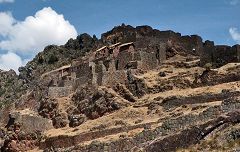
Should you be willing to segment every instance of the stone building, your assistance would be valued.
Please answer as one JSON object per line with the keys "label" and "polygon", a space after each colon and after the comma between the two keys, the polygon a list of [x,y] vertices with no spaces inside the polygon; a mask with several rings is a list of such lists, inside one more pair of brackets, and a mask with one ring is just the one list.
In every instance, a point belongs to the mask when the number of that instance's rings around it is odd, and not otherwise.
{"label": "stone building", "polygon": [[165,54],[163,50],[160,51],[161,48],[154,46],[149,47],[145,49],[139,49],[137,50],[135,45],[132,41],[127,43],[118,43],[111,45],[102,47],[90,54],[88,58],[84,58],[73,61],[71,65],[64,66],[60,68],[50,72],[44,75],[51,77],[51,82],[49,85],[49,97],[62,97],[68,95],[79,86],[87,84],[99,85],[107,85],[111,86],[117,83],[125,83],[127,76],[127,69],[135,70],[139,69],[144,70],[150,70],[156,68],[161,62],[165,60]]}
{"label": "stone building", "polygon": [[207,63],[213,63],[217,66],[220,66],[226,63],[233,62],[240,62],[240,46],[236,45],[232,47],[228,46],[215,46],[214,42],[208,41],[202,42],[202,38],[197,35],[183,36],[179,33],[176,33],[172,31],[160,31],[147,26],[139,26],[135,28],[123,25],[123,26],[116,27],[112,30],[103,34],[101,39],[105,45],[92,52],[80,59],[73,61],[71,65],[65,66],[48,73],[52,79],[52,80],[49,86],[49,92],[50,96],[59,97],[68,95],[79,86],[87,84],[100,85],[107,85],[111,86],[117,83],[126,83],[127,75],[127,71],[131,70],[132,71],[140,69],[143,70],[151,70],[162,64],[167,58],[172,56],[171,52],[173,49],[180,54],[180,53],[200,56],[201,60],[201,65],[205,65]]}

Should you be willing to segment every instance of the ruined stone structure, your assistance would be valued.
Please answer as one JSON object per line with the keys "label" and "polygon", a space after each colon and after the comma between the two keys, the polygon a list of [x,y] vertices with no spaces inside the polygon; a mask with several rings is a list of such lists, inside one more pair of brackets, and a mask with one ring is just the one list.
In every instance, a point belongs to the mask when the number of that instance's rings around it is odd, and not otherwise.
{"label": "ruined stone structure", "polygon": [[239,62],[240,57],[239,54],[240,45],[230,46],[216,46],[213,42],[208,40],[204,42],[200,36],[196,35],[187,36],[183,36],[179,33],[172,31],[160,31],[149,26],[138,26],[135,28],[131,26],[127,25],[121,25],[123,26],[118,26],[114,28],[110,31],[103,34],[101,38],[105,43],[126,42],[132,41],[135,42],[136,49],[144,49],[151,50],[151,48],[154,48],[154,51],[159,50],[161,55],[160,58],[164,60],[166,59],[166,55],[169,51],[169,48],[173,48],[179,52],[183,52],[189,54],[200,56],[201,60],[201,64],[202,66],[207,63],[211,63],[217,67],[221,66],[227,63],[235,62]]}
{"label": "ruined stone structure", "polygon": [[234,62],[239,62],[240,60],[240,45],[235,45],[231,47],[232,46],[221,45],[217,45],[215,46],[213,41],[205,41],[204,46],[203,52],[201,55],[201,64],[203,65],[207,63],[212,63],[216,65],[218,67],[223,65],[227,63]]}
{"label": "ruined stone structure", "polygon": [[190,54],[198,55],[202,52],[203,48],[202,38],[199,36],[195,35],[187,36],[183,36],[179,33],[174,32],[170,30],[168,31],[161,31],[154,29],[149,26],[138,26],[135,28],[131,26],[127,26],[124,25],[116,27],[110,31],[103,34],[102,33],[102,38],[103,42],[113,44],[111,43],[122,42],[127,42],[131,41],[136,43],[136,49],[144,49],[153,50],[150,48],[154,48],[154,51],[160,51],[161,56],[159,56],[163,59],[164,59],[166,51],[166,46],[168,41],[171,41],[173,45],[177,46],[183,50],[181,51],[184,51]]}
{"label": "ruined stone structure", "polygon": [[[90,83],[94,85],[109,85],[111,86],[117,83],[120,83],[124,84],[127,79],[128,75],[128,70],[134,71],[138,69],[145,70],[150,70],[156,68],[162,62],[166,59],[164,50],[157,47],[153,47],[148,49],[141,49],[137,50],[135,45],[133,42],[123,43],[119,43],[107,46],[102,47],[92,53],[89,58],[83,58],[73,62],[71,65],[64,66],[60,68],[50,72],[43,75],[43,77],[48,76],[52,78],[52,79],[49,85],[49,93],[48,91],[50,97],[63,97],[69,95],[76,87]],[[161,46],[165,48],[165,46]]]}
{"label": "ruined stone structure", "polygon": [[127,70],[136,71],[138,68],[144,71],[154,69],[168,58],[173,56],[176,54],[200,56],[201,60],[201,65],[203,66],[207,63],[211,63],[217,67],[230,62],[240,62],[240,46],[236,45],[232,47],[220,45],[215,46],[214,42],[208,41],[203,42],[201,37],[197,35],[183,36],[179,33],[176,33],[172,31],[160,31],[147,26],[141,26],[135,27],[122,25],[114,28],[110,31],[103,34],[101,39],[105,45],[89,54],[88,58],[85,57],[72,62],[72,64],[50,72],[51,73],[52,81],[49,87],[49,95],[52,97],[61,97],[66,96],[72,92],[77,86],[88,84],[92,84],[100,86],[103,85],[107,85],[112,86],[113,84],[120,83],[125,84],[128,76]]}

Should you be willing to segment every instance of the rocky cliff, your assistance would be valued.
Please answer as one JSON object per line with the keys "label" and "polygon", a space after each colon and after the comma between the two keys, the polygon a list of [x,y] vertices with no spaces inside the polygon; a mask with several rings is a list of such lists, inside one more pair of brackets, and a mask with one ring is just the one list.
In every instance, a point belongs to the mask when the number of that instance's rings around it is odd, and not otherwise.
{"label": "rocky cliff", "polygon": [[87,151],[144,151],[148,152],[165,151],[233,151],[239,150],[240,94],[240,46],[215,46],[213,41],[202,41],[202,37],[195,35],[187,36],[171,31],[160,31],[147,26],[133,27],[125,24],[113,28],[110,32],[103,33],[100,39],[84,34],[79,35],[76,39],[70,39],[65,45],[59,46],[49,45],[24,67],[19,68],[20,74],[16,75],[15,71],[0,71],[0,143],[1,151]]}

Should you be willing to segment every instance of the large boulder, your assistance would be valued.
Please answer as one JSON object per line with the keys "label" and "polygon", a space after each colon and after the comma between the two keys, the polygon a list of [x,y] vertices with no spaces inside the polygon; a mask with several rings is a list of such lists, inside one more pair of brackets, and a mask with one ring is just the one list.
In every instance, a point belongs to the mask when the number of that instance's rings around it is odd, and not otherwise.
{"label": "large boulder", "polygon": [[114,92],[114,91],[108,88],[96,88],[91,91],[87,89],[81,88],[79,88],[73,96],[72,99],[73,100],[75,105],[77,108],[77,110],[74,110],[74,114],[82,114],[86,115],[87,118],[91,119],[95,119],[100,117],[108,113],[110,113],[119,109],[126,106],[126,105],[130,103],[127,103],[121,98],[112,92]]}
{"label": "large boulder", "polygon": [[26,109],[27,110],[20,111],[16,111],[9,114],[9,120],[7,125],[5,126],[8,128],[15,124],[19,124],[21,126],[21,130],[27,133],[30,133],[38,131],[42,132],[53,128],[51,120],[44,118],[43,118],[36,113],[30,110]]}

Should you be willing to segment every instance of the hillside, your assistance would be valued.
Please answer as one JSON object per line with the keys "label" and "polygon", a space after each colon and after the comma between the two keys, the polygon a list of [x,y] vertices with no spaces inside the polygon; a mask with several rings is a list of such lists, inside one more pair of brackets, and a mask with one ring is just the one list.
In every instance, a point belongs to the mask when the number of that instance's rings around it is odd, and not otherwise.
{"label": "hillside", "polygon": [[87,34],[81,34],[75,39],[70,39],[65,45],[59,46],[49,45],[24,67],[19,68],[19,76],[13,71],[0,71],[0,127],[0,143],[1,151],[15,152],[20,151],[42,151],[46,152],[55,151],[80,151],[84,152],[95,151],[99,152],[112,151],[152,152],[185,151],[234,151],[239,150],[240,128],[240,45],[229,46],[221,45],[216,45],[211,41],[203,41],[199,35],[184,36],[173,31],[160,31],[147,26],[134,27],[122,24],[105,33],[98,39]]}

